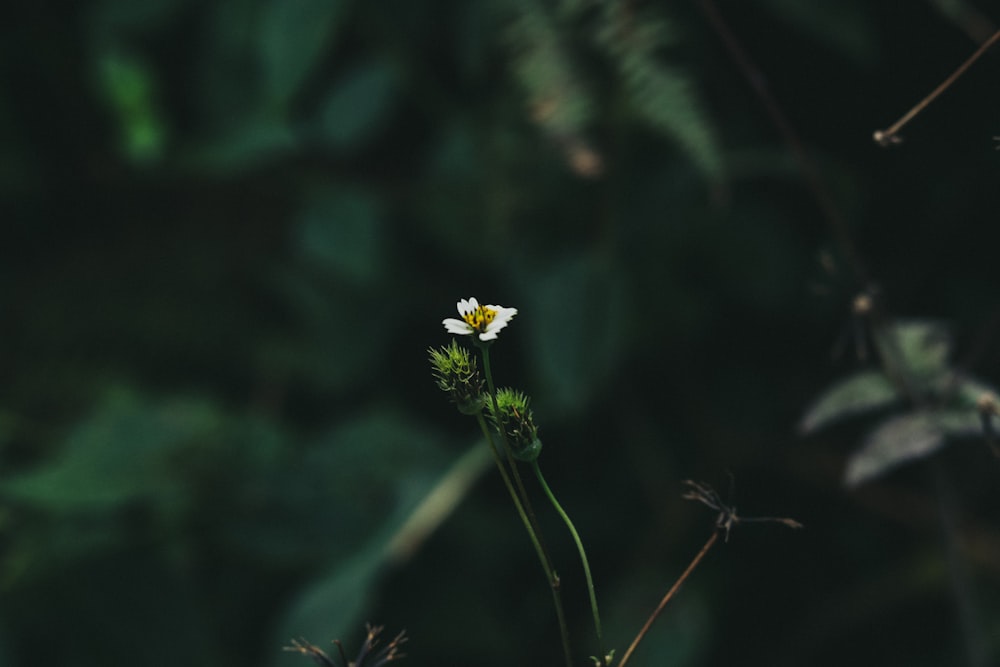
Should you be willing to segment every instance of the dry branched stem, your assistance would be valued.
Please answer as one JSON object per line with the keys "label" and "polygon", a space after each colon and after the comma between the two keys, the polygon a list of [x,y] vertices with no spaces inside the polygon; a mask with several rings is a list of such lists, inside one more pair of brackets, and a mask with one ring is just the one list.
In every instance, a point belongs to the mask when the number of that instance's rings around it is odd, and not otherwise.
{"label": "dry branched stem", "polygon": [[936,88],[890,127],[884,130],[876,130],[873,134],[874,141],[883,147],[901,143],[902,139],[898,136],[898,132],[911,120],[921,112],[960,77],[973,64],[990,48],[1000,39],[1000,30],[998,30],[984,42],[980,46],[973,54]]}

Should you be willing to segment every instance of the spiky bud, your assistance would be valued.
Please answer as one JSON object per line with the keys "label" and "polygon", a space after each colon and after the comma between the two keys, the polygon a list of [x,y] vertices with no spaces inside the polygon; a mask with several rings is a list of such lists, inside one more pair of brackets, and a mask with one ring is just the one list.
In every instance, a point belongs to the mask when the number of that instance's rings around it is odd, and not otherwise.
{"label": "spiky bud", "polygon": [[475,415],[482,411],[485,402],[483,391],[484,382],[478,368],[476,360],[467,349],[453,340],[449,345],[438,349],[429,348],[429,358],[437,385],[443,391],[448,394],[460,412],[470,415]]}
{"label": "spiky bud", "polygon": [[513,456],[520,461],[531,462],[537,459],[542,449],[542,443],[537,434],[538,430],[533,421],[533,414],[529,407],[530,399],[522,392],[509,388],[501,388],[497,393],[497,411],[489,402],[490,414],[495,427],[505,435]]}

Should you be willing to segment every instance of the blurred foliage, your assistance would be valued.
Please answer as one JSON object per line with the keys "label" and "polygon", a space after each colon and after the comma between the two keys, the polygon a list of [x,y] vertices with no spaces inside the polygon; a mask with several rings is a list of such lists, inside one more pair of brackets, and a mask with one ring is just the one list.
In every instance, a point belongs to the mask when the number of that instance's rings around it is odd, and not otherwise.
{"label": "blurred foliage", "polygon": [[[983,437],[978,401],[999,378],[995,261],[1000,100],[995,59],[985,58],[903,131],[904,143],[887,152],[870,141],[956,68],[1000,18],[984,3],[935,0],[901,5],[883,0],[718,0],[715,4],[757,67],[753,71],[797,131],[846,224],[832,230],[801,167],[703,9],[708,4],[602,0],[467,0],[463,2],[312,0],[94,0],[12,7],[0,40],[0,664],[300,666],[307,658],[281,651],[294,637],[355,647],[366,621],[407,632],[410,665],[560,664],[558,633],[545,580],[502,486],[484,467],[477,430],[433,385],[425,350],[448,342],[439,322],[469,295],[520,309],[491,354],[498,383],[528,392],[543,441],[546,474],[588,544],[610,645],[621,651],[712,528],[711,517],[680,500],[682,478],[706,479],[721,489],[730,470],[741,513],[795,517],[807,531],[742,525],[701,564],[630,664],[989,665],[1000,655],[1000,589],[997,464]],[[582,575],[555,516],[541,515],[562,582],[578,665],[594,652]],[[859,321],[850,304],[877,287],[882,318]]]}
{"label": "blurred foliage", "polygon": [[845,417],[908,402],[912,405],[912,413],[887,418],[873,429],[860,449],[847,462],[845,477],[849,485],[867,481],[908,460],[927,456],[943,445],[947,437],[984,437],[984,428],[977,403],[983,396],[995,396],[995,389],[966,377],[948,365],[951,344],[950,337],[940,324],[925,322],[905,322],[876,330],[876,342],[885,372],[862,371],[834,385],[810,407],[801,424],[801,431],[809,433]]}

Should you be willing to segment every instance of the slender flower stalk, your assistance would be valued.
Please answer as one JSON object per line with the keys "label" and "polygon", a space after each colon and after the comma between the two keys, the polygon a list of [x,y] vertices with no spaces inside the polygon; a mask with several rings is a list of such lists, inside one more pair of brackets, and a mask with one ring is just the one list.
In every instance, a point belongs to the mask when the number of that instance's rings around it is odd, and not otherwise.
{"label": "slender flower stalk", "polygon": [[[602,627],[593,580],[586,552],[579,534],[571,520],[556,498],[543,476],[537,461],[542,449],[527,396],[521,392],[507,388],[497,391],[490,385],[490,391],[492,398],[492,415],[495,426],[502,436],[512,458],[530,464],[546,496],[568,528],[575,543],[580,556],[586,578],[588,591],[594,622],[600,657],[595,659],[598,667],[608,667],[612,656],[605,651],[604,646]],[[486,370],[487,384],[491,382],[491,374]],[[484,362],[484,367],[488,368],[488,364]],[[512,469],[517,469],[512,462]]]}
{"label": "slender flower stalk", "polygon": [[544,478],[536,460],[530,463],[536,476],[546,495],[568,528],[577,547],[585,574],[598,644],[600,666],[609,666],[610,655],[605,651],[600,615],[597,602],[595,589],[588,559],[581,539],[572,521],[557,500]]}
{"label": "slender flower stalk", "polygon": [[552,568],[550,558],[536,531],[528,517],[515,489],[483,416],[480,412],[477,420],[492,451],[497,467],[519,515],[529,535],[540,561],[552,591],[567,667],[572,666],[568,628],[562,603],[559,585],[559,578]]}
{"label": "slender flower stalk", "polygon": [[[552,566],[551,558],[541,538],[541,531],[512,454],[510,443],[504,431],[500,429],[506,461],[502,458],[483,415],[483,409],[486,405],[478,372],[467,351],[453,341],[449,347],[430,351],[430,358],[439,388],[450,394],[458,409],[465,414],[475,415],[491,449],[499,472],[536,551],[552,591],[567,667],[572,667],[569,633],[561,598],[559,578]],[[489,347],[500,332],[517,313],[517,309],[493,305],[482,305],[473,297],[458,301],[457,308],[462,319],[446,318],[442,322],[447,332],[458,335],[468,335],[481,351],[493,414],[497,414],[497,394],[490,366]]]}

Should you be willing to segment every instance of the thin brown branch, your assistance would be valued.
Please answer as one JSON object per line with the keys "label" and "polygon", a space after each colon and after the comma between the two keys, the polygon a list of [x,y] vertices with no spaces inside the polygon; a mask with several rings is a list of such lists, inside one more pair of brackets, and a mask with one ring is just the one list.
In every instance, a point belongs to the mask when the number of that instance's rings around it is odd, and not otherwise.
{"label": "thin brown branch", "polygon": [[719,531],[713,531],[710,537],[682,574],[664,596],[657,607],[652,613],[646,622],[624,654],[617,667],[624,667],[640,642],[648,632],[653,623],[668,603],[718,539]]}
{"label": "thin brown branch", "polygon": [[837,207],[815,163],[809,156],[800,138],[769,90],[764,76],[752,61],[719,11],[713,0],[700,0],[701,9],[729,52],[735,63],[761,102],[769,117],[789,149],[816,200],[831,231],[860,285],[865,286],[869,284],[868,274],[854,245],[846,220]]}
{"label": "thin brown branch", "polygon": [[884,130],[876,130],[873,134],[874,141],[883,147],[900,143],[902,138],[897,135],[900,130],[954,83],[973,64],[1000,39],[1000,30],[997,30],[991,37],[981,44],[979,48],[947,78],[928,95],[919,102],[890,127]]}

